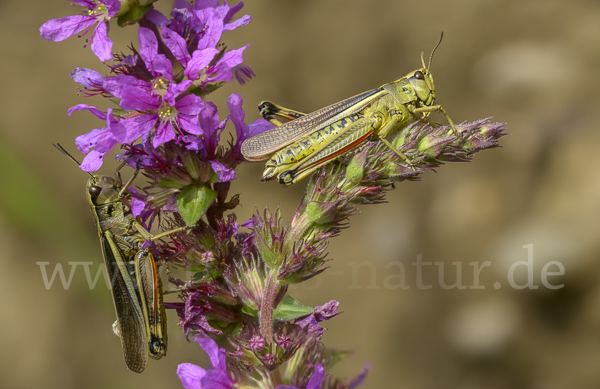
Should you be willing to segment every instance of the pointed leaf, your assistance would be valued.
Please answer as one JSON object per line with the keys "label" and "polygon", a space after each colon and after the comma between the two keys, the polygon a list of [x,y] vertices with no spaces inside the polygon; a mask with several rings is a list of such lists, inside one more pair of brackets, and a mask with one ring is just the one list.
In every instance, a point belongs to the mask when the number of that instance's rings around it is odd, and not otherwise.
{"label": "pointed leaf", "polygon": [[193,225],[198,221],[217,197],[217,192],[207,187],[203,186],[191,185],[178,193],[177,198],[177,206],[181,215],[188,225]]}
{"label": "pointed leaf", "polygon": [[300,317],[308,315],[314,312],[314,308],[305,306],[301,304],[296,300],[289,296],[285,296],[273,312],[273,317],[278,320],[287,321],[293,320]]}

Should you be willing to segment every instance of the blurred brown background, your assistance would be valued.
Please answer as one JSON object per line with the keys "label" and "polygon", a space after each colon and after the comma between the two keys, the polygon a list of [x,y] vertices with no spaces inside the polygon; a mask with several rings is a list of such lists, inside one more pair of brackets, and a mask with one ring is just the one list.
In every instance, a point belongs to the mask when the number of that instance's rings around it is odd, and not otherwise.
{"label": "blurred brown background", "polygon": [[[600,267],[599,254],[600,78],[600,2],[588,0],[484,1],[463,0],[401,1],[248,1],[244,11],[252,16],[251,25],[224,34],[223,41],[233,49],[250,42],[244,58],[258,76],[242,88],[232,83],[213,96],[223,117],[228,113],[224,100],[235,90],[244,98],[248,122],[257,119],[256,104],[264,98],[308,112],[393,80],[420,66],[420,51],[429,54],[443,30],[446,35],[432,63],[438,98],[455,122],[494,116],[494,120],[507,122],[512,136],[501,139],[502,149],[480,152],[472,163],[447,165],[423,176],[422,182],[403,182],[388,196],[388,204],[367,207],[330,246],[331,269],[305,286],[291,289],[292,295],[307,305],[319,305],[331,299],[339,299],[344,314],[326,323],[325,345],[354,352],[332,370],[333,375],[351,379],[367,361],[373,365],[363,388],[600,388]],[[109,292],[103,284],[90,291],[81,266],[76,268],[70,288],[65,291],[57,278],[47,291],[37,262],[47,262],[50,273],[59,262],[69,275],[69,262],[94,261],[92,275],[103,261],[84,194],[85,175],[50,145],[59,141],[75,153],[74,138],[102,124],[89,113],[76,113],[69,120],[66,109],[81,102],[105,107],[105,101],[80,98],[68,74],[75,66],[106,70],[77,37],[57,44],[40,39],[38,29],[46,20],[74,14],[80,9],[62,0],[43,1],[0,1],[2,100],[3,114],[0,120],[0,227],[2,312],[0,316],[0,373],[3,388],[86,388],[181,387],[174,370],[179,362],[207,365],[207,359],[196,343],[187,343],[170,311],[170,350],[164,361],[151,361],[142,376],[126,371],[118,339],[111,331],[114,314]],[[242,164],[232,193],[241,192],[240,222],[247,219],[256,207],[281,205],[288,221],[303,194],[303,183],[290,188],[258,182],[263,164]],[[538,290],[516,290],[507,283],[508,268],[517,261],[527,261],[529,244],[533,244],[533,278]],[[422,281],[432,289],[417,289],[414,263],[420,254],[423,262],[444,262],[446,285],[455,283],[456,262],[462,263],[462,289],[444,289],[438,279],[439,265],[424,267]],[[543,286],[539,277],[545,264],[556,260],[564,266],[565,275],[548,277],[550,284],[565,286],[554,291]],[[111,36],[120,50],[137,38],[133,29],[112,27]],[[405,282],[411,289],[391,288],[398,283],[399,263],[406,267]],[[479,282],[483,289],[474,289],[472,261],[483,267]],[[520,267],[515,281],[525,284],[525,266]],[[111,174],[117,164],[106,163],[100,173]],[[351,270],[363,262],[357,277]]]}

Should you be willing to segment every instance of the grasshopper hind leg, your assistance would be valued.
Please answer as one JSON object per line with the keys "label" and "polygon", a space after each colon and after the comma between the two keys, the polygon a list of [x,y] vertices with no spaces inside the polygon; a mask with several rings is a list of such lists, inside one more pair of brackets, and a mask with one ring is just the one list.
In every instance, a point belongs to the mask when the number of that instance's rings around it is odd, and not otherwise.
{"label": "grasshopper hind leg", "polygon": [[280,127],[283,123],[279,119],[283,119],[286,121],[291,121],[306,115],[304,112],[297,111],[284,107],[278,105],[269,101],[263,101],[258,105],[259,112],[261,116],[272,124]]}

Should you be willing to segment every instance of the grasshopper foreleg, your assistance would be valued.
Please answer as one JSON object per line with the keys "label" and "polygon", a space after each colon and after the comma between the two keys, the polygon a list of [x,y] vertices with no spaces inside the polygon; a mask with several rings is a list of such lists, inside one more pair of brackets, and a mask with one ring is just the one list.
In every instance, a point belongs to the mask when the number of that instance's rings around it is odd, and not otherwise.
{"label": "grasshopper foreleg", "polygon": [[381,141],[391,150],[402,159],[405,161],[408,166],[414,170],[414,166],[412,162],[408,157],[398,150],[385,138],[397,125],[403,121],[404,116],[402,113],[398,113],[391,116],[391,119],[386,122],[378,131],[378,136]]}
{"label": "grasshopper foreleg", "polygon": [[132,225],[135,229],[142,236],[145,241],[154,241],[170,235],[190,229],[194,228],[195,225],[179,227],[156,235],[152,234],[143,227],[140,223],[133,219]]}
{"label": "grasshopper foreleg", "polygon": [[450,125],[451,128],[455,136],[460,136],[460,133],[456,128],[453,122],[445,110],[441,105],[436,105],[432,106],[428,106],[416,108],[412,111],[415,113],[441,112],[445,117]]}

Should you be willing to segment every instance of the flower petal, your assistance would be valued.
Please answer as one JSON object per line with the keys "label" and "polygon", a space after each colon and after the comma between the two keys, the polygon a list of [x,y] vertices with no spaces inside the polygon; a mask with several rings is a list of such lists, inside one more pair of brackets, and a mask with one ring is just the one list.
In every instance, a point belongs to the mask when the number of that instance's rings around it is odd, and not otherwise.
{"label": "flower petal", "polygon": [[157,147],[162,144],[174,139],[175,139],[175,133],[171,122],[167,121],[168,122],[161,123],[157,129],[155,137],[153,139],[153,147]]}
{"label": "flower petal", "polygon": [[225,23],[229,23],[235,14],[240,11],[243,7],[244,6],[243,2],[239,2],[234,6],[229,7],[227,11],[225,16],[223,18],[223,22]]}
{"label": "flower petal", "polygon": [[171,106],[175,106],[177,104],[176,99],[180,94],[186,91],[193,82],[192,80],[185,80],[180,83],[170,83],[165,94],[164,93],[164,98]]}
{"label": "flower petal", "polygon": [[173,9],[185,9],[190,11],[192,10],[192,6],[190,4],[187,0],[175,0],[174,4],[173,5]]}
{"label": "flower petal", "polygon": [[223,21],[214,8],[210,8],[198,9],[198,2],[196,1],[194,13],[200,24],[205,25],[205,33],[199,41],[198,44],[197,49],[204,49],[212,47],[212,48],[216,47],[221,37],[223,30]]}
{"label": "flower petal", "polygon": [[306,389],[319,389],[321,388],[325,378],[324,369],[322,365],[318,364],[315,366],[315,370],[312,376],[307,385]]}
{"label": "flower petal", "polygon": [[39,30],[42,38],[55,42],[61,41],[70,37],[91,26],[96,22],[96,18],[93,16],[73,15],[75,16],[68,16],[63,18],[50,20],[42,25]]}
{"label": "flower petal", "polygon": [[204,49],[193,51],[192,58],[188,63],[187,67],[184,71],[184,75],[190,79],[193,80],[197,79],[201,70],[202,70],[208,66],[218,52],[217,48],[212,47]]}
{"label": "flower petal", "polygon": [[257,135],[261,133],[269,130],[275,128],[275,125],[274,125],[263,119],[257,119],[257,120],[253,122],[248,125],[248,132],[247,137],[251,137]]}
{"label": "flower petal", "polygon": [[200,112],[199,117],[199,122],[205,136],[211,137],[215,135],[217,131],[219,122],[219,116],[217,108],[215,104],[211,102],[207,102],[204,106]]}
{"label": "flower petal", "polygon": [[232,389],[234,382],[229,376],[226,372],[221,371],[217,370],[208,370],[205,376],[201,379],[202,389]]}
{"label": "flower petal", "polygon": [[242,107],[243,101],[241,97],[238,93],[232,93],[227,100],[227,104],[230,112],[229,118],[233,121],[236,131],[237,138],[240,139],[248,130],[248,126],[244,123],[245,113]]}
{"label": "flower petal", "polygon": [[203,139],[201,137],[195,136],[186,135],[179,137],[179,140],[185,142],[185,149],[192,150],[197,152],[201,152],[200,159],[205,159],[206,155]]}
{"label": "flower petal", "polygon": [[93,9],[96,5],[93,0],[70,0],[74,3],[83,7],[86,7],[90,9]]}
{"label": "flower petal", "polygon": [[210,8],[215,8],[219,6],[219,4],[217,0],[197,0],[194,5],[194,9],[201,10],[201,9]]}
{"label": "flower petal", "polygon": [[165,55],[158,53],[158,42],[156,36],[153,31],[147,28],[141,27],[139,29],[139,39],[140,49],[139,53],[149,71],[156,77],[163,76],[172,82],[172,65]]}
{"label": "flower petal", "polygon": [[218,178],[218,182],[226,182],[231,181],[236,179],[236,173],[233,169],[225,167],[224,165],[219,162],[215,160],[209,160],[210,163],[213,170],[217,174]]}
{"label": "flower petal", "polygon": [[99,170],[103,163],[104,154],[100,153],[95,150],[91,150],[86,156],[83,160],[80,166],[83,171],[89,172],[93,172]]}
{"label": "flower petal", "polygon": [[251,17],[248,15],[244,15],[244,16],[237,20],[233,22],[224,25],[224,31],[230,31],[235,29],[239,27],[247,25],[251,21]]}
{"label": "flower petal", "polygon": [[187,115],[198,115],[202,109],[204,105],[203,100],[199,97],[195,95],[187,95],[176,102],[175,106],[177,111],[183,113]]}
{"label": "flower petal", "polygon": [[126,119],[119,122],[123,124],[112,131],[115,139],[120,143],[132,143],[140,137],[150,132],[158,120],[158,115],[142,115],[134,118]]}
{"label": "flower petal", "polygon": [[114,16],[120,11],[121,6],[121,2],[118,0],[102,0],[99,2],[104,3],[104,4],[107,8],[109,17],[113,17]]}
{"label": "flower petal", "polygon": [[177,373],[185,389],[203,389],[199,381],[206,375],[206,370],[200,367],[190,363],[183,363],[178,365],[177,369]]}
{"label": "flower petal", "polygon": [[108,61],[112,59],[112,41],[108,38],[107,33],[107,28],[108,22],[100,22],[97,27],[94,33],[93,39],[91,45],[91,49],[94,54],[102,61]]}
{"label": "flower petal", "polygon": [[168,23],[168,18],[159,11],[153,7],[144,15],[144,19],[146,19],[150,21],[157,26],[161,27],[162,26]]}
{"label": "flower petal", "polygon": [[219,348],[215,341],[208,337],[200,336],[196,336],[194,340],[198,343],[203,350],[207,353],[210,359],[213,366],[218,367],[221,361],[221,354],[224,359],[225,355],[220,352]]}
{"label": "flower petal", "polygon": [[363,382],[370,368],[370,364],[366,364],[361,373],[351,381],[348,385],[348,389],[353,389],[355,388]]}
{"label": "flower petal", "polygon": [[339,305],[339,302],[335,300],[331,300],[324,305],[315,307],[314,315],[316,320],[320,322],[323,321],[328,320],[342,313],[340,312],[336,312]]}
{"label": "flower petal", "polygon": [[69,74],[74,81],[83,86],[87,88],[97,88],[102,86],[104,81],[104,77],[98,72],[88,68],[83,68],[77,67]]}
{"label": "flower petal", "polygon": [[106,114],[100,110],[95,107],[87,105],[88,104],[79,104],[75,106],[68,109],[68,116],[70,117],[72,113],[77,111],[88,110],[92,113],[99,118],[103,120],[106,120]]}
{"label": "flower petal", "polygon": [[85,154],[89,153],[93,147],[97,152],[104,153],[109,150],[117,143],[113,140],[113,136],[111,132],[105,128],[100,129],[94,129],[87,134],[81,135],[76,138],[75,143],[79,151]]}
{"label": "flower petal", "polygon": [[139,216],[141,214],[145,207],[145,205],[144,201],[134,198],[132,198],[131,206],[131,210],[134,217],[134,218]]}
{"label": "flower petal", "polygon": [[127,86],[122,89],[120,106],[126,110],[139,110],[137,111],[155,110],[159,108],[160,97],[142,88],[135,86]]}
{"label": "flower petal", "polygon": [[186,132],[196,135],[201,135],[204,133],[198,123],[198,116],[191,116],[180,114],[178,117],[181,128]]}
{"label": "flower petal", "polygon": [[239,49],[234,50],[227,52],[219,62],[215,66],[211,67],[207,73],[207,75],[211,75],[216,74],[216,76],[208,78],[207,81],[211,82],[222,81],[231,81],[232,77],[232,69],[243,62],[243,51],[250,45],[247,45]]}
{"label": "flower petal", "polygon": [[104,80],[103,89],[110,93],[115,97],[122,98],[122,92],[125,87],[129,86],[133,86],[140,87],[141,89],[149,92],[151,88],[150,84],[144,81],[132,76],[128,75],[118,75],[114,76],[108,77]]}
{"label": "flower petal", "polygon": [[191,58],[190,54],[188,53],[186,40],[178,34],[172,30],[167,27],[163,27],[162,32],[163,40],[171,52],[180,63],[185,67],[186,67]]}

